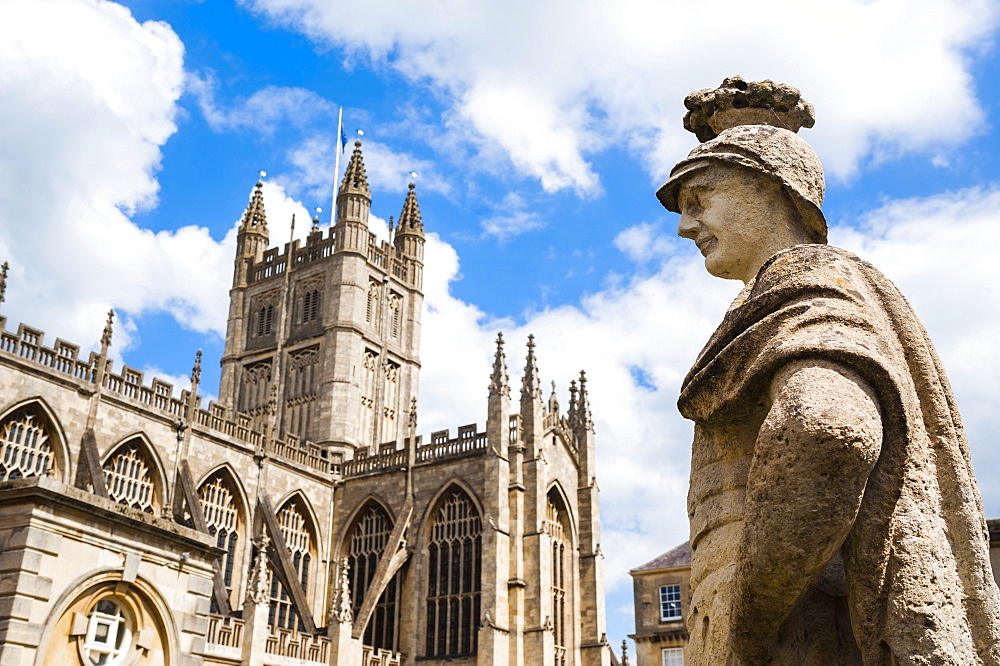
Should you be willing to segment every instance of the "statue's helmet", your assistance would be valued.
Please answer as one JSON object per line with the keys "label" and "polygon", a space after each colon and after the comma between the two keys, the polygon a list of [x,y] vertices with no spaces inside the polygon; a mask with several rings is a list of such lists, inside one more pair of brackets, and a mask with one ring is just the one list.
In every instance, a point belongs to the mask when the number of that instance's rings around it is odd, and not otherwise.
{"label": "statue's helmet", "polygon": [[[685,180],[693,173],[716,164],[725,164],[747,169],[766,176],[781,185],[800,213],[805,230],[816,243],[825,243],[827,238],[827,223],[821,210],[825,189],[825,181],[821,162],[809,144],[794,132],[801,126],[812,127],[812,106],[799,98],[797,89],[767,81],[747,84],[739,77],[730,77],[720,89],[699,91],[689,95],[685,102],[689,109],[684,126],[698,135],[704,142],[689,153],[688,157],[674,166],[668,180],[656,193],[664,208],[679,214],[678,194]],[[751,104],[758,102],[753,96],[772,100],[783,94],[794,108],[789,114],[783,106],[777,113],[771,108],[746,108],[746,102],[739,108],[741,96],[748,96]],[[797,117],[789,119],[793,112]]]}

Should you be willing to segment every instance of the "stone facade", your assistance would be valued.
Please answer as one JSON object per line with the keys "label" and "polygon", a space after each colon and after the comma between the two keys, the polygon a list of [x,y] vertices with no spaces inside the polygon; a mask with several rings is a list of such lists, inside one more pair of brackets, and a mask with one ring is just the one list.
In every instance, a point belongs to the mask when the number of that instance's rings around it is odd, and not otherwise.
{"label": "stone facade", "polygon": [[688,635],[684,620],[689,614],[690,592],[691,552],[690,545],[686,542],[651,561],[630,571],[633,580],[635,632],[631,637],[635,643],[636,666],[679,666],[684,663]]}
{"label": "stone facade", "polygon": [[22,324],[13,332],[0,323],[0,664],[334,664],[340,666],[407,664],[608,665],[612,657],[604,635],[604,606],[593,432],[585,376],[572,384],[570,407],[562,414],[554,396],[543,402],[532,340],[529,345],[519,404],[512,410],[502,337],[498,339],[484,431],[474,424],[422,437],[416,433],[424,230],[414,188],[410,188],[390,243],[378,242],[367,226],[371,201],[358,142],[338,194],[336,223],[325,235],[315,223],[305,242],[270,249],[262,188],[255,188],[239,231],[218,403],[200,404],[200,352],[187,390],[175,397],[173,386],[125,366],[115,371],[108,359],[113,324],[110,317],[100,352],[81,359],[78,347],[59,339],[47,347],[42,332]]}

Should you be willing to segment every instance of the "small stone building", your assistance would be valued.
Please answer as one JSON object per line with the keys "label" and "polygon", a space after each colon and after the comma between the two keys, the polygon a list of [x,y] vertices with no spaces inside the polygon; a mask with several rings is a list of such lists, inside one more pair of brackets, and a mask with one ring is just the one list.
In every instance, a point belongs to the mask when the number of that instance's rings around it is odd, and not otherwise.
{"label": "small stone building", "polygon": [[689,543],[685,543],[630,571],[633,581],[635,624],[635,634],[630,636],[635,643],[636,666],[684,666],[688,636],[685,624],[690,600],[690,579],[691,549]]}
{"label": "small stone building", "polygon": [[562,414],[554,396],[543,402],[533,344],[529,339],[519,403],[511,405],[502,337],[498,341],[488,392],[486,428],[473,424],[423,437],[416,433],[424,229],[412,184],[389,242],[379,242],[367,227],[371,200],[359,141],[338,192],[336,222],[326,234],[315,225],[306,240],[271,249],[260,182],[239,228],[218,402],[201,405],[199,351],[190,389],[175,396],[173,386],[126,366],[115,371],[108,359],[113,326],[110,316],[100,351],[83,358],[77,346],[22,324],[13,332],[0,325],[0,665],[333,664],[338,666],[441,665],[604,666],[611,661],[606,641],[593,432],[585,376],[571,384],[569,408]]}

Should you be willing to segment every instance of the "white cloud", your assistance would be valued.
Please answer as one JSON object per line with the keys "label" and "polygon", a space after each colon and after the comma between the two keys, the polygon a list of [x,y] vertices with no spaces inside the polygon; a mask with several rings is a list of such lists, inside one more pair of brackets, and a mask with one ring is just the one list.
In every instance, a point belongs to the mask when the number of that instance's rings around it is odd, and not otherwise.
{"label": "white cloud", "polygon": [[[741,285],[710,277],[694,247],[674,238],[673,231],[642,223],[620,234],[615,245],[639,263],[670,256],[654,274],[629,278],[587,298],[580,303],[528,314],[523,324],[490,320],[482,311],[451,296],[448,283],[458,275],[458,259],[451,247],[435,239],[427,248],[428,267],[436,272],[425,284],[428,306],[424,320],[421,410],[421,432],[460,425],[453,420],[467,414],[483,422],[495,331],[504,330],[513,397],[516,405],[527,333],[536,335],[538,363],[544,381],[557,380],[561,405],[567,404],[566,386],[581,368],[587,370],[592,407],[596,423],[606,577],[609,591],[627,595],[625,572],[688,538],[685,503],[692,426],[677,414],[675,403],[683,376]],[[833,240],[872,261],[902,288],[927,326],[953,382],[967,428],[989,515],[1000,516],[1000,455],[994,451],[1000,430],[993,417],[1000,380],[1000,359],[992,342],[1000,338],[1000,291],[992,278],[1000,257],[1000,188],[985,190],[974,189],[933,197],[893,202],[867,215],[858,231],[840,225],[832,230]]]}
{"label": "white cloud", "polygon": [[349,59],[367,59],[395,69],[420,85],[428,85],[451,107],[446,116],[454,131],[467,130],[472,141],[501,146],[516,169],[537,178],[547,191],[570,188],[587,195],[600,191],[589,157],[612,142],[624,142],[645,160],[653,180],[659,180],[695,141],[680,128],[683,96],[692,90],[716,85],[726,76],[739,73],[751,79],[769,78],[794,84],[820,109],[816,128],[807,133],[833,177],[848,178],[865,159],[884,159],[905,151],[928,150],[938,157],[977,131],[984,119],[969,70],[974,57],[988,48],[1000,14],[996,0],[931,0],[917,4],[896,0],[838,0],[827,2],[708,0],[704,2],[637,0],[626,2],[465,3],[455,0],[426,4],[370,2],[358,13],[350,3],[325,0],[242,0],[245,4],[324,43],[345,47]]}
{"label": "white cloud", "polygon": [[618,233],[613,242],[616,248],[621,251],[633,261],[642,263],[654,260],[659,260],[676,252],[679,246],[678,239],[662,234],[657,224],[643,222],[627,228]]}
{"label": "white cloud", "polygon": [[[394,204],[401,210],[408,184],[412,181],[416,183],[418,198],[421,192],[435,192],[448,196],[453,190],[432,161],[394,150],[384,144],[366,139],[362,148],[367,178],[371,189],[376,192],[399,192],[398,201]],[[332,204],[336,151],[341,145],[332,134],[316,134],[308,137],[289,152],[287,158],[293,169],[291,173],[279,176],[277,180],[296,196],[306,196],[320,203],[328,211]],[[353,143],[349,143],[342,153],[340,164],[340,173],[336,183],[338,188],[353,149]],[[390,197],[377,197],[373,202],[377,208]],[[391,214],[398,216],[398,210],[392,210]]]}
{"label": "white cloud", "polygon": [[306,126],[318,118],[328,118],[335,115],[335,106],[314,92],[306,89],[296,87],[266,86],[248,97],[237,100],[228,105],[219,105],[216,100],[217,79],[213,73],[208,72],[201,76],[189,73],[185,89],[195,95],[203,115],[211,128],[216,131],[248,131],[260,134],[270,134],[283,122],[298,127]]}
{"label": "white cloud", "polygon": [[[136,227],[125,214],[155,204],[158,186],[154,175],[161,161],[160,147],[175,130],[176,102],[183,89],[183,46],[168,26],[158,22],[137,23],[123,6],[99,0],[13,0],[0,5],[0,165],[0,251],[12,263],[5,313],[46,328],[58,321],[60,335],[85,345],[93,344],[100,335],[109,306],[137,313],[151,308],[169,311],[182,323],[197,330],[217,330],[215,313],[225,306],[225,294],[206,288],[232,258],[204,229],[193,227],[157,233]],[[127,343],[128,326],[123,326],[115,342]]]}
{"label": "white cloud", "polygon": [[528,209],[523,197],[512,191],[506,195],[500,203],[495,206],[497,213],[480,221],[480,225],[485,235],[494,237],[502,242],[514,236],[533,230],[541,228],[546,225],[538,214]]}

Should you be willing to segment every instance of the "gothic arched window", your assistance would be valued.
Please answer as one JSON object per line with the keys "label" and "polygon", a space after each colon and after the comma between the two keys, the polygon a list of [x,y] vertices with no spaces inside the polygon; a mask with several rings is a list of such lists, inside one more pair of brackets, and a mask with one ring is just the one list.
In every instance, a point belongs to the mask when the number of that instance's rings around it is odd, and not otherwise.
{"label": "gothic arched window", "polygon": [[[289,550],[290,559],[303,589],[308,593],[313,544],[313,538],[305,512],[300,508],[298,499],[292,499],[278,512],[277,516],[282,535]],[[269,623],[272,627],[304,630],[288,592],[277,576],[271,573]]]}
{"label": "gothic arched window", "polygon": [[426,657],[450,657],[476,654],[480,607],[481,575],[481,517],[468,495],[459,488],[447,493],[433,520],[428,551],[428,567]]}
{"label": "gothic arched window", "polygon": [[[357,617],[367,591],[373,580],[378,563],[391,535],[393,524],[385,509],[375,502],[370,502],[359,514],[347,540],[347,556],[349,563],[350,589],[354,616]],[[401,591],[401,570],[395,575],[379,598],[365,631],[363,643],[374,648],[394,651],[398,649],[399,602]]]}
{"label": "gothic arched window", "polygon": [[18,410],[6,418],[0,426],[0,481],[45,475],[49,473],[54,463],[54,453],[50,442],[49,432],[44,421],[33,409],[26,408]]}
{"label": "gothic arched window", "polygon": [[[199,491],[199,499],[209,533],[216,538],[217,547],[225,551],[219,562],[224,584],[229,591],[232,587],[234,567],[238,552],[239,528],[238,510],[231,485],[223,472],[218,472],[202,485]],[[216,612],[214,599],[212,601],[213,607],[212,612]]]}
{"label": "gothic arched window", "polygon": [[564,666],[567,662],[566,653],[569,636],[569,624],[567,615],[569,587],[571,583],[569,561],[571,557],[570,531],[568,518],[564,503],[558,493],[553,489],[547,496],[546,523],[546,530],[549,536],[551,564],[551,581],[550,590],[552,609],[551,619],[554,639],[555,666]]}
{"label": "gothic arched window", "polygon": [[154,494],[153,465],[143,444],[138,440],[132,440],[121,447],[107,459],[103,466],[108,494],[113,501],[148,513],[153,513]]}

